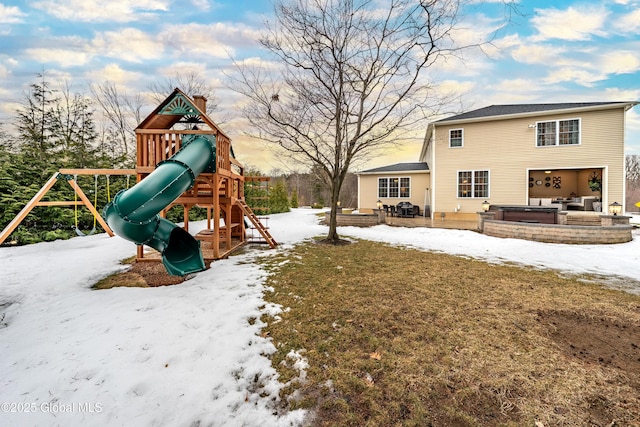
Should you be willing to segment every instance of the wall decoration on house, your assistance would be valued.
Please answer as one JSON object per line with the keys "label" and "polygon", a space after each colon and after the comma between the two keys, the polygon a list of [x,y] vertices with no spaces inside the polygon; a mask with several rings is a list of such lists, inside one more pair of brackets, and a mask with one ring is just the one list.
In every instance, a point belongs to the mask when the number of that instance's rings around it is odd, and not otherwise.
{"label": "wall decoration on house", "polygon": [[541,185],[542,183],[542,181],[541,180],[537,180],[536,183],[536,185]]}
{"label": "wall decoration on house", "polygon": [[552,179],[549,177],[545,177],[545,181],[549,181]]}
{"label": "wall decoration on house", "polygon": [[601,190],[601,180],[600,176],[598,172],[595,171],[590,174],[588,181],[588,184],[592,192],[596,192]]}
{"label": "wall decoration on house", "polygon": [[546,182],[545,185],[545,187],[550,187],[551,185],[551,183],[550,182]]}
{"label": "wall decoration on house", "polygon": [[561,177],[557,176],[558,177],[554,176],[553,179],[553,187],[557,189],[560,189],[561,187]]}

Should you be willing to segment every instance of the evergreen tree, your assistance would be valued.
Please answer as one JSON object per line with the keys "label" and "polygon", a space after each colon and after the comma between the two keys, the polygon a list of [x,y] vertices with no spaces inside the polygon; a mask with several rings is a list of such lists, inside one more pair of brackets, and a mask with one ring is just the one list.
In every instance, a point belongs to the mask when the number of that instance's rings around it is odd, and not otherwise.
{"label": "evergreen tree", "polygon": [[62,97],[55,104],[52,116],[52,133],[55,145],[61,148],[63,162],[73,168],[83,168],[91,166],[96,166],[98,149],[96,145],[97,135],[93,118],[93,112],[89,100],[83,95],[78,93],[72,94],[68,84],[64,84],[60,92]]}
{"label": "evergreen tree", "polygon": [[[244,189],[245,201],[256,215],[265,215],[270,213],[269,206],[269,194],[265,185],[262,185],[266,182],[264,181],[245,179]],[[245,177],[264,177],[265,175],[255,167],[250,166],[245,169]]]}
{"label": "evergreen tree", "polygon": [[273,188],[272,187],[269,193],[269,205],[271,213],[275,213],[288,212],[290,210],[288,197],[286,188],[283,180],[278,180]]}
{"label": "evergreen tree", "polygon": [[[88,103],[80,96],[69,96],[69,91],[62,90],[62,98],[56,94],[43,72],[37,75],[37,81],[32,83],[23,103],[16,112],[16,138],[17,152],[2,152],[2,161],[11,166],[2,167],[4,182],[3,187],[4,202],[0,217],[2,227],[6,226],[15,216],[56,172],[62,167],[97,167],[95,153],[91,146],[95,143],[95,132]],[[93,216],[86,208],[35,208],[12,234],[11,239],[21,244],[70,237],[74,235],[75,217],[79,219],[79,227],[90,229],[93,225]],[[61,179],[47,194],[43,200],[74,200],[74,191]],[[87,178],[85,182],[79,181],[82,188],[87,190],[87,196],[93,200],[96,194],[94,188],[92,178]]]}
{"label": "evergreen tree", "polygon": [[50,157],[54,149],[53,126],[54,119],[53,106],[56,102],[56,98],[49,82],[46,79],[44,72],[37,74],[39,81],[35,82],[31,84],[29,93],[25,94],[25,98],[24,102],[17,112],[17,122],[18,140],[21,150],[26,156],[45,163]]}

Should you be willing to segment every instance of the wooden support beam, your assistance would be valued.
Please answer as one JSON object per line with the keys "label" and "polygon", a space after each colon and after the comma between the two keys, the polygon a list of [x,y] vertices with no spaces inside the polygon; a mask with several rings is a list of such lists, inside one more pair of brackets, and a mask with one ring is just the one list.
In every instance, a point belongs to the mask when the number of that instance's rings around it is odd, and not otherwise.
{"label": "wooden support beam", "polygon": [[59,172],[55,172],[47,182],[33,197],[18,214],[0,233],[0,244],[4,242],[11,233],[24,219],[42,198],[53,186],[58,181]]}
{"label": "wooden support beam", "polygon": [[81,201],[43,201],[36,203],[35,207],[36,206],[70,206],[79,205],[83,205],[85,204]]}
{"label": "wooden support beam", "polygon": [[[0,244],[4,242],[7,238],[36,206],[47,206],[51,207],[60,206],[74,206],[85,205],[95,217],[107,234],[112,237],[115,236],[113,232],[74,179],[67,179],[71,175],[97,175],[101,174],[120,175],[128,175],[135,174],[135,170],[125,169],[118,170],[114,169],[62,169],[53,174],[47,182],[4,229],[0,234]],[[40,201],[60,178],[65,178],[69,184],[80,198],[80,201]]]}
{"label": "wooden support beam", "polygon": [[136,169],[88,169],[82,168],[80,169],[60,169],[58,173],[69,175],[136,175]]}
{"label": "wooden support beam", "polygon": [[83,202],[85,206],[89,209],[99,223],[110,237],[114,237],[114,232],[110,228],[106,222],[98,212],[77,183],[73,178],[67,181],[74,190],[78,195]]}
{"label": "wooden support beam", "polygon": [[215,202],[215,201],[219,200],[220,194],[219,187],[219,183],[216,182],[216,184],[213,189],[213,198],[214,202],[213,209],[213,229],[214,227],[213,246],[214,258],[219,260],[220,256],[220,238],[219,234],[220,228],[220,204]]}

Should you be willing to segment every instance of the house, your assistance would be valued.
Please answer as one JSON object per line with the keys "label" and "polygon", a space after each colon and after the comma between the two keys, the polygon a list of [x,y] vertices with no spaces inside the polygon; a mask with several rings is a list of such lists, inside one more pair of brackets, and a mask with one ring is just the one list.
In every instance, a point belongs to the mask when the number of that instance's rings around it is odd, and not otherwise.
{"label": "house", "polygon": [[[564,210],[606,210],[606,206],[614,202],[624,204],[625,178],[625,113],[639,102],[591,102],[575,103],[493,105],[429,123],[419,158],[419,163],[395,165],[363,171],[358,174],[360,209],[375,208],[378,200],[385,204],[393,204],[404,200],[426,207],[432,218],[474,219],[485,201],[495,205],[549,205]],[[410,165],[424,165],[420,174],[402,170]],[[391,191],[390,180],[400,179],[399,192]]]}
{"label": "house", "polygon": [[361,211],[370,208],[375,208],[378,200],[387,205],[396,205],[402,202],[409,202],[420,207],[422,215],[427,204],[430,181],[429,165],[425,162],[416,162],[414,163],[402,163],[366,170],[358,173],[358,205]]}

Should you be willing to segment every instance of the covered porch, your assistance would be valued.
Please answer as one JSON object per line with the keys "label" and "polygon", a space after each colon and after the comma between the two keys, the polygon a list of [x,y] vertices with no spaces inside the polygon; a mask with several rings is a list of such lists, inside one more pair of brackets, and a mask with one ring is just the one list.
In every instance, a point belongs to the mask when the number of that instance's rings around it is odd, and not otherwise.
{"label": "covered porch", "polygon": [[562,211],[569,211],[602,212],[602,201],[605,195],[603,179],[606,174],[605,168],[557,169],[532,169],[528,170],[527,204],[531,206],[544,206],[555,207]]}

